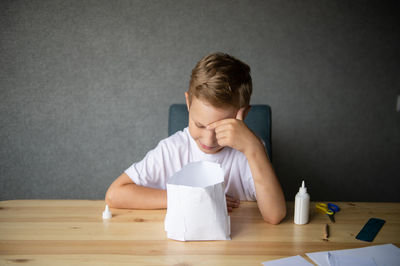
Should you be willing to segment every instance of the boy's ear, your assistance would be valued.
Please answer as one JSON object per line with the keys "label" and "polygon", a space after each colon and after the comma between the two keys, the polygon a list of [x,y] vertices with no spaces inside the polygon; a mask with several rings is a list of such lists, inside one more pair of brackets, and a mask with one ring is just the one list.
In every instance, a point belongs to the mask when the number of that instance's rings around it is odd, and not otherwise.
{"label": "boy's ear", "polygon": [[188,92],[185,92],[185,96],[187,108],[188,112],[189,112],[190,103],[189,99],[189,95]]}
{"label": "boy's ear", "polygon": [[244,112],[243,121],[247,116],[248,114],[251,109],[252,106],[250,105],[247,107],[246,108]]}
{"label": "boy's ear", "polygon": [[240,120],[244,120],[246,117],[251,108],[251,106],[246,106],[248,107],[243,107],[239,108],[239,109],[236,114],[236,119]]}

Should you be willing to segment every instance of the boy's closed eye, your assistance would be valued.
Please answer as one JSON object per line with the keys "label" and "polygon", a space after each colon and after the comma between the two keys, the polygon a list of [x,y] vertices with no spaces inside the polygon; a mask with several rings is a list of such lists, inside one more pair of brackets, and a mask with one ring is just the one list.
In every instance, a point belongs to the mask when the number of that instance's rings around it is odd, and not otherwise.
{"label": "boy's closed eye", "polygon": [[195,122],[195,125],[199,128],[205,128],[207,127],[197,122]]}

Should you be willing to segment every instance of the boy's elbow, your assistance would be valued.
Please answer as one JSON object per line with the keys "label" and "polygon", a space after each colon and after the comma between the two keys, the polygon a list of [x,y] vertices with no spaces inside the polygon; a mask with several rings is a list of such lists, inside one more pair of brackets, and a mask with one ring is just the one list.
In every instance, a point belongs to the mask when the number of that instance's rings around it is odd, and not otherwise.
{"label": "boy's elbow", "polygon": [[110,207],[115,207],[115,192],[113,188],[111,187],[109,187],[106,193],[105,198],[105,203]]}
{"label": "boy's elbow", "polygon": [[128,176],[124,173],[113,182],[107,190],[105,197],[105,201],[109,208],[110,207],[115,208],[119,208],[123,207],[123,204],[122,200],[121,195],[124,190],[123,188],[125,184],[128,184],[130,180]]}
{"label": "boy's elbow", "polygon": [[278,225],[283,220],[284,216],[282,217],[272,217],[264,218],[264,221],[270,224],[274,225]]}
{"label": "boy's elbow", "polygon": [[271,224],[276,225],[282,222],[286,215],[286,209],[287,208],[283,209],[279,212],[276,213],[272,215],[263,215],[263,220],[268,223]]}

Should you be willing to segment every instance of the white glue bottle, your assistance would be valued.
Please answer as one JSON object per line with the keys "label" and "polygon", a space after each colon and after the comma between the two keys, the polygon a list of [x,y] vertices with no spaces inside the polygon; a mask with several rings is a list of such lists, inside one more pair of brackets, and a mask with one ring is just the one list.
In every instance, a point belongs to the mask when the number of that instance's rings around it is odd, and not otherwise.
{"label": "white glue bottle", "polygon": [[295,199],[294,221],[295,224],[304,224],[308,223],[309,219],[310,196],[307,192],[307,188],[305,186],[304,180],[302,181],[302,185],[299,189],[299,192],[296,194]]}

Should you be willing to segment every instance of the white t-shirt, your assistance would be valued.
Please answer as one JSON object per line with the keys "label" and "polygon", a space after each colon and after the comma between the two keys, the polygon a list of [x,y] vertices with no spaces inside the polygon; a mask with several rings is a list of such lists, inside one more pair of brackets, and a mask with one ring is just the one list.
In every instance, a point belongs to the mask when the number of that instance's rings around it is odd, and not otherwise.
{"label": "white t-shirt", "polygon": [[224,171],[225,193],[230,196],[245,201],[256,201],[256,196],[254,183],[247,159],[244,154],[239,151],[226,146],[216,154],[207,154],[200,150],[195,141],[190,134],[187,127],[183,131],[179,131],[167,138],[160,141],[156,148],[148,152],[142,161],[133,164],[125,172],[132,180],[137,185],[161,189],[166,189],[167,179],[184,166],[190,162],[201,161],[207,161],[219,163]]}

